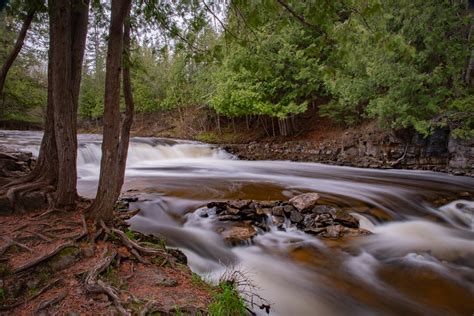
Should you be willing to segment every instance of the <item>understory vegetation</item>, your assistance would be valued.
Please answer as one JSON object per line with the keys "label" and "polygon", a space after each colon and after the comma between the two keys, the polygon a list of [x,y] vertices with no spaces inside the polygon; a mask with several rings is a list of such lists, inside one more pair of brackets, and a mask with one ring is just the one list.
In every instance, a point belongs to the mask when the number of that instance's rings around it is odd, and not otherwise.
{"label": "understory vegetation", "polygon": [[[316,105],[320,115],[347,126],[356,125],[368,120],[376,120],[385,128],[412,127],[426,136],[438,127],[448,127],[457,136],[468,138],[474,136],[474,98],[472,80],[472,12],[467,1],[449,1],[340,0],[307,2],[295,1],[231,1],[225,6],[215,2],[193,2],[198,14],[176,18],[186,23],[186,29],[175,23],[161,34],[136,20],[132,48],[132,84],[137,115],[173,110],[179,119],[188,108],[208,109],[207,113],[230,120],[257,117],[275,120],[282,135],[295,133],[299,128],[290,122],[293,117]],[[46,68],[43,62],[46,52],[33,43],[44,41],[44,22],[37,21],[26,44],[7,81],[0,108],[0,120],[40,121],[46,101]],[[91,14],[78,115],[83,120],[101,125],[103,115],[107,25],[106,4],[95,6],[95,13]],[[3,11],[1,15],[0,28],[1,39],[0,61],[12,45],[20,23]]]}

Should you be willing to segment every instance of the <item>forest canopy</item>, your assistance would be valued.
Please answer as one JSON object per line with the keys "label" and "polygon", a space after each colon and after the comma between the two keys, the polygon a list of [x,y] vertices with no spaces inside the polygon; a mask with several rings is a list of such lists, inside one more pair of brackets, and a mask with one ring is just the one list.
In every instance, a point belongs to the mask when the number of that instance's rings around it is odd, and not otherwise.
{"label": "forest canopy", "polygon": [[[413,127],[426,136],[437,127],[450,127],[455,136],[474,137],[474,100],[472,72],[473,46],[473,15],[467,1],[409,0],[267,1],[238,1],[224,5],[217,1],[182,1],[190,11],[180,13],[178,5],[173,14],[157,13],[152,17],[145,12],[133,21],[131,60],[132,81],[136,113],[149,113],[187,108],[206,108],[224,117],[234,118],[253,115],[285,119],[306,111],[310,105],[317,104],[320,115],[347,126],[356,125],[368,120],[376,120],[386,128]],[[40,120],[46,104],[46,67],[45,63],[47,35],[44,31],[47,26],[46,16],[40,14],[34,21],[24,48],[7,79],[0,107],[0,120]],[[88,37],[79,105],[79,116],[83,119],[100,121],[103,114],[107,25],[107,2],[95,1],[91,8]],[[0,60],[4,60],[18,33],[24,12],[14,10],[15,0],[0,15]],[[148,23],[151,18],[161,22],[160,27]]]}

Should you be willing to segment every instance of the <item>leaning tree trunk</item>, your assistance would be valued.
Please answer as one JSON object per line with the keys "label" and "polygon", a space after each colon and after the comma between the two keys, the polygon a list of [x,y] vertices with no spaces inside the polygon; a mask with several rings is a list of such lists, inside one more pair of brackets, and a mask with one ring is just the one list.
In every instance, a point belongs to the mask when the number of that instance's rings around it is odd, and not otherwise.
{"label": "leaning tree trunk", "polygon": [[[112,217],[114,205],[119,196],[123,180],[123,171],[121,167],[126,158],[126,150],[121,145],[128,136],[121,139],[120,86],[120,81],[124,36],[124,22],[129,13],[131,4],[131,0],[112,0],[111,13],[111,19],[109,31],[106,67],[105,92],[104,104],[103,127],[102,156],[99,182],[96,197],[89,209],[89,215],[96,220],[102,220],[109,221]],[[129,111],[129,103],[126,110]]]}
{"label": "leaning tree trunk", "polygon": [[7,57],[0,71],[0,95],[2,95],[3,90],[6,78],[7,75],[12,65],[16,59],[21,50],[23,46],[26,35],[29,28],[36,12],[37,11],[33,10],[28,13],[23,22],[23,24],[13,48],[9,55]]}

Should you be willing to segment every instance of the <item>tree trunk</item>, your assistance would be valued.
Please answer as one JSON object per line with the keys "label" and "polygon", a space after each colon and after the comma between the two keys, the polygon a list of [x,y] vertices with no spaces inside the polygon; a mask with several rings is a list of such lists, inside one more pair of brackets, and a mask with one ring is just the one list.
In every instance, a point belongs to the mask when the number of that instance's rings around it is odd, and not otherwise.
{"label": "tree trunk", "polygon": [[274,119],[275,118],[271,117],[272,129],[272,134],[274,138],[276,135],[274,121]]}
{"label": "tree trunk", "polygon": [[51,12],[50,16],[52,33],[51,49],[54,61],[52,65],[52,97],[54,108],[54,130],[59,164],[58,168],[59,174],[56,194],[55,207],[63,209],[74,209],[77,196],[77,109],[81,78],[83,57],[87,32],[88,6],[87,1],[77,0],[51,0],[49,3]]}
{"label": "tree trunk", "polygon": [[2,95],[5,82],[7,74],[13,63],[17,57],[23,46],[25,37],[33,19],[36,11],[32,10],[32,11],[28,12],[27,16],[26,16],[21,29],[18,35],[17,39],[13,48],[9,55],[7,57],[0,71],[0,95]]}
{"label": "tree trunk", "polygon": [[118,187],[117,199],[119,195],[124,182],[124,178],[129,145],[131,127],[133,123],[134,107],[133,95],[132,91],[130,69],[131,65],[130,54],[130,48],[131,44],[130,35],[130,8],[124,25],[123,48],[123,74],[122,72],[124,98],[126,107],[125,116],[122,123],[122,127],[120,139],[119,166],[119,177],[116,182]]}
{"label": "tree trunk", "polygon": [[48,55],[48,98],[45,121],[45,128],[37,163],[31,173],[8,184],[3,192],[9,199],[13,209],[17,209],[16,200],[18,199],[21,206],[21,197],[25,194],[34,190],[43,192],[47,198],[50,207],[65,209],[74,208],[77,196],[76,185],[77,178],[76,167],[77,145],[76,125],[77,117],[77,108],[87,27],[89,0],[49,0],[50,44]]}
{"label": "tree trunk", "polygon": [[[474,68],[474,49],[471,49],[471,51],[470,55],[468,59],[465,75],[465,82],[468,86],[474,84],[473,76]],[[468,36],[468,45],[471,43],[474,32],[474,25],[471,25],[470,30]]]}
{"label": "tree trunk", "polygon": [[124,26],[124,21],[130,10],[131,0],[112,0],[111,13],[111,19],[109,31],[106,67],[105,92],[104,104],[103,127],[102,156],[99,183],[96,197],[88,211],[90,216],[97,220],[103,220],[107,221],[111,219],[113,214],[113,207],[119,195],[122,184],[117,181],[121,179],[120,172],[120,161],[126,157],[120,157],[121,147],[120,133],[121,135],[120,122],[120,80],[123,48]]}
{"label": "tree trunk", "polygon": [[221,115],[217,114],[216,119],[218,129],[218,133],[221,134],[222,134],[221,127],[220,116]]}

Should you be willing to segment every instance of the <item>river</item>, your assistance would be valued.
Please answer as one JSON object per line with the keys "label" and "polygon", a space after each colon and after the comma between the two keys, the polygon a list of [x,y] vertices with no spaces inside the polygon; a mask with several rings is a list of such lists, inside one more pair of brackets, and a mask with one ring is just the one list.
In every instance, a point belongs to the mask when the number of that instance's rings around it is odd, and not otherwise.
{"label": "river", "polygon": [[[235,269],[241,271],[256,284],[258,293],[272,303],[270,315],[474,315],[474,202],[469,201],[469,194],[474,197],[474,179],[424,171],[382,170],[341,167],[312,163],[300,163],[284,161],[242,161],[215,147],[197,142],[148,138],[133,138],[130,146],[124,191],[139,192],[144,201],[132,203],[132,208],[140,208],[141,212],[130,221],[133,229],[162,236],[170,245],[181,248],[187,255],[190,267],[205,278],[215,281],[224,273]],[[361,227],[371,231],[372,235],[338,240],[316,238],[289,227],[284,231],[273,229],[269,232],[260,234],[249,244],[237,247],[226,246],[219,235],[213,231],[213,219],[197,217],[196,210],[210,201],[233,199],[285,200],[303,192],[319,192],[322,202],[333,203],[350,210],[359,219]],[[78,164],[78,189],[82,195],[93,197],[98,180],[100,159],[100,138],[95,135],[79,135]],[[13,147],[37,154],[41,133],[33,132],[0,131],[0,145]]]}

